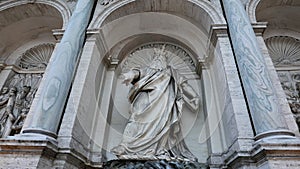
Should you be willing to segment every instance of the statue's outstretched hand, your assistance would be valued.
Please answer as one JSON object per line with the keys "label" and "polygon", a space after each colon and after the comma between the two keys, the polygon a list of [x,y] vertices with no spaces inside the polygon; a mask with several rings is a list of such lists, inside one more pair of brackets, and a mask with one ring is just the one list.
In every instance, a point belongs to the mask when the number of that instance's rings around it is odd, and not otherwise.
{"label": "statue's outstretched hand", "polygon": [[127,84],[125,85],[127,86],[133,81],[136,76],[136,75],[135,71],[131,70],[131,71],[124,73],[121,74],[121,78],[123,79],[123,84]]}

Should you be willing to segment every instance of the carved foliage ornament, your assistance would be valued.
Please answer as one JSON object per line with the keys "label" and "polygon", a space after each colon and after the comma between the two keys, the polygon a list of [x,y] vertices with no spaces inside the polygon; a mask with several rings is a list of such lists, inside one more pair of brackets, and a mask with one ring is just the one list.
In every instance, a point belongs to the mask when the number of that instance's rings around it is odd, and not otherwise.
{"label": "carved foliage ornament", "polygon": [[274,37],[273,37],[266,39],[266,45],[269,51],[269,53],[275,66],[285,66],[300,65],[300,41],[297,39],[291,37],[283,36],[276,36]]}
{"label": "carved foliage ornament", "polygon": [[20,57],[19,64],[18,66],[23,69],[30,70],[45,70],[46,67],[48,63],[54,49],[54,44],[50,44],[46,43],[48,44],[42,44],[34,47],[28,50]]}

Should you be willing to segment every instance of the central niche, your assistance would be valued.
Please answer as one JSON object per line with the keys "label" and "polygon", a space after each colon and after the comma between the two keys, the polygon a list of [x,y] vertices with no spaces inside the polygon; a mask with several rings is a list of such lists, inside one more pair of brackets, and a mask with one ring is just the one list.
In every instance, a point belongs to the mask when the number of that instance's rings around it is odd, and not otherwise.
{"label": "central niche", "polygon": [[157,55],[163,55],[167,64],[178,72],[183,79],[186,79],[186,83],[193,88],[199,99],[199,104],[197,110],[192,110],[188,104],[184,104],[182,110],[182,115],[180,115],[180,120],[183,139],[191,153],[197,158],[199,162],[206,162],[207,154],[207,148],[205,136],[205,128],[204,123],[205,119],[203,110],[202,93],[201,91],[202,87],[199,75],[196,73],[195,62],[189,51],[177,45],[166,43],[147,43],[149,44],[144,44],[137,47],[126,55],[118,66],[115,72],[116,74],[113,86],[111,106],[108,120],[109,124],[108,137],[107,143],[105,148],[107,152],[107,156],[111,156],[111,150],[115,147],[120,144],[124,130],[130,118],[130,108],[131,104],[128,100],[128,94],[132,85],[128,85],[122,84],[123,79],[120,76],[121,74],[137,68],[142,69],[146,67],[153,67],[153,61]]}

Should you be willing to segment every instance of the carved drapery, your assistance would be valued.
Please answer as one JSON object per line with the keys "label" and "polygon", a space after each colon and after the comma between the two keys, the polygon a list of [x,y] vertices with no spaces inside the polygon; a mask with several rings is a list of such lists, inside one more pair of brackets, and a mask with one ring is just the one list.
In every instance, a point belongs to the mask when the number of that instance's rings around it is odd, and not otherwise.
{"label": "carved drapery", "polygon": [[117,1],[115,0],[100,0],[100,4],[105,6],[106,5],[107,5],[113,2],[113,1]]}
{"label": "carved drapery", "polygon": [[[152,160],[157,161],[157,167],[159,164],[158,160],[166,160],[176,162],[181,165],[183,161],[191,161],[195,162],[197,158],[190,151],[185,143],[181,123],[182,115],[188,111],[196,115],[199,110],[200,97],[197,89],[197,85],[193,86],[189,84],[191,80],[197,78],[194,61],[189,54],[183,48],[171,44],[159,43],[151,43],[142,45],[130,53],[121,65],[123,81],[127,85],[131,84],[128,96],[131,107],[129,111],[130,115],[128,122],[124,130],[120,144],[110,151],[120,159],[125,160]],[[189,125],[193,125],[192,120]],[[185,107],[190,109],[183,109]],[[125,163],[120,165],[126,165]]]}
{"label": "carved drapery", "polygon": [[44,72],[52,53],[54,49],[54,44],[40,44],[28,50],[22,54],[17,63],[17,64],[22,71],[16,72],[6,80],[4,87],[2,89],[0,96],[0,137],[4,137],[20,133],[24,122],[28,113],[36,92],[38,88]]}

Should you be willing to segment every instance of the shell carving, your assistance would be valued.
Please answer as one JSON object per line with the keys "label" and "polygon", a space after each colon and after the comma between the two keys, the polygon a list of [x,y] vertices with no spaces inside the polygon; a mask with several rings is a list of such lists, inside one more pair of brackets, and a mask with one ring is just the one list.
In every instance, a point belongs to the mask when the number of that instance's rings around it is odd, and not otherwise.
{"label": "shell carving", "polygon": [[42,44],[34,47],[26,51],[21,57],[19,63],[19,67],[23,69],[30,70],[45,70],[46,67],[48,63],[54,49],[54,44],[50,44],[46,43],[48,44]]}
{"label": "shell carving", "polygon": [[167,64],[178,70],[182,75],[186,75],[187,76],[196,74],[195,69],[195,65],[191,57],[186,51],[179,47],[171,44],[157,43],[153,43],[155,44],[146,44],[136,49],[132,52],[129,55],[125,60],[125,61],[122,66],[122,72],[125,72],[129,70],[134,67],[138,67],[141,68],[147,66],[149,66],[156,55],[160,55],[162,54],[166,56],[167,60]]}
{"label": "shell carving", "polygon": [[266,39],[266,45],[269,51],[269,53],[275,66],[285,66],[296,65],[300,65],[300,41],[297,39],[291,37],[283,36],[277,36],[273,37]]}

